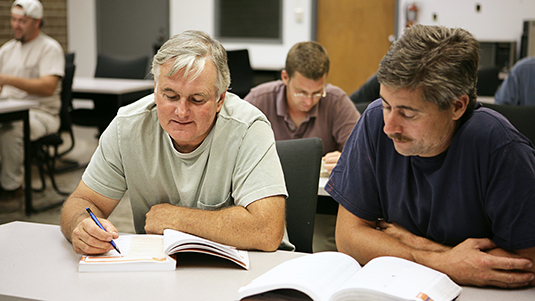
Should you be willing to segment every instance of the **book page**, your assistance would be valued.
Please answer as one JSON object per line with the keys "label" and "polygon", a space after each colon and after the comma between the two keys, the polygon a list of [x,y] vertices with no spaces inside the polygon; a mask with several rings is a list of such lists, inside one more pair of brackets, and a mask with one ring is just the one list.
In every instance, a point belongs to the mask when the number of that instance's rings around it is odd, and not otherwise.
{"label": "book page", "polygon": [[128,257],[133,258],[165,258],[164,249],[164,241],[162,236],[144,235],[146,236],[136,236],[132,237],[130,244],[130,248],[128,253]]}
{"label": "book page", "polygon": [[319,252],[287,261],[279,265],[262,275],[238,290],[238,299],[277,289],[295,289],[306,294],[314,300],[328,300],[331,294],[338,290],[338,287],[349,277],[360,269],[358,262],[351,257],[345,254],[336,252]]}
{"label": "book page", "polygon": [[209,254],[230,260],[246,269],[249,269],[249,259],[247,251],[243,250],[239,250],[232,246],[221,244],[204,238],[171,229],[164,229],[164,253],[170,255],[180,252],[196,252]]}
{"label": "book page", "polygon": [[79,272],[116,272],[139,271],[171,271],[176,269],[176,261],[163,252],[164,240],[163,235],[150,235],[144,234],[136,235],[128,234],[126,235],[121,235],[114,241],[121,252],[121,254],[114,250],[108,252],[102,255],[82,255],[79,262],[78,269]]}
{"label": "book page", "polygon": [[[381,292],[400,298],[394,300],[416,300],[420,294],[425,294],[432,300],[436,301],[445,300],[452,300],[460,293],[461,288],[458,286],[445,275],[437,271],[410,261],[399,258],[391,257],[380,257],[372,260],[362,268],[360,272],[355,274],[345,282],[333,300],[335,300],[343,295],[352,296],[350,291],[356,289],[363,289],[364,291],[360,293],[371,294],[375,291]],[[439,283],[451,293],[448,295],[439,295],[435,294],[429,289],[431,285]],[[443,279],[447,279],[447,281],[440,281]]]}
{"label": "book page", "polygon": [[225,245],[202,238],[194,235],[188,234],[183,232],[170,229],[164,229],[164,250],[167,254],[171,254],[176,247],[182,245],[186,243],[195,244],[206,249],[212,249],[214,248],[222,251],[223,252],[230,253],[237,248]]}
{"label": "book page", "polygon": [[163,235],[121,235],[119,238],[114,240],[121,253],[120,255],[115,249],[101,255],[85,256],[84,261],[87,262],[116,262],[138,260],[164,260],[166,257],[163,251]]}

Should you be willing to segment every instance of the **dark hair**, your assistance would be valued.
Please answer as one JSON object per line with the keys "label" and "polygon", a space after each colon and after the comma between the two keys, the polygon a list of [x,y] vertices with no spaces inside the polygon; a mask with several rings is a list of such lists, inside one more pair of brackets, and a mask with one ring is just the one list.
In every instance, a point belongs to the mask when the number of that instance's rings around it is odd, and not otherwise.
{"label": "dark hair", "polygon": [[468,95],[470,100],[466,111],[471,112],[475,106],[477,95],[476,87],[477,81],[477,72],[479,61],[479,42],[467,31],[460,28],[448,28],[441,26],[434,26],[414,25],[407,29],[401,37],[394,43],[381,61],[377,76],[380,83],[390,88],[397,89],[421,90],[423,100],[437,104],[440,109],[444,110],[451,107],[453,100],[457,99],[463,95]]}
{"label": "dark hair", "polygon": [[305,77],[316,81],[328,73],[330,61],[327,53],[323,46],[316,42],[310,41],[308,42],[303,42],[295,44],[289,51],[287,56],[285,69],[291,79],[296,71],[300,73]]}

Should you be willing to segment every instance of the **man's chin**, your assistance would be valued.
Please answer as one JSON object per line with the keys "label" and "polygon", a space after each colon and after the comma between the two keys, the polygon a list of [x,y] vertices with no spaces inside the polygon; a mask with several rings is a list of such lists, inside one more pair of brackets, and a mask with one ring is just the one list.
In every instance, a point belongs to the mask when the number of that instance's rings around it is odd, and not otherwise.
{"label": "man's chin", "polygon": [[[412,149],[398,145],[398,143],[394,143],[395,149],[400,155],[405,156],[412,156],[416,155],[412,150]],[[407,146],[407,144],[405,141],[404,146]]]}

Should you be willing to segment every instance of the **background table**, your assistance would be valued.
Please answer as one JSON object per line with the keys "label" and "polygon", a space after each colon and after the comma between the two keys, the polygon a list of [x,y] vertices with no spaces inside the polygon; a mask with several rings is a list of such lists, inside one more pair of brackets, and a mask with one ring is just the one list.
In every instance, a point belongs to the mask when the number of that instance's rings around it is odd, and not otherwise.
{"label": "background table", "polygon": [[154,80],[115,79],[113,78],[86,78],[74,77],[72,88],[73,94],[73,98],[86,99],[90,99],[96,102],[105,102],[112,101],[117,108],[130,103],[142,97],[152,93],[154,89]]}
{"label": "background table", "polygon": [[[97,273],[81,273],[77,272],[80,255],[76,254],[61,233],[59,226],[19,222],[0,225],[0,299],[25,300],[37,299],[42,300],[196,300],[234,300],[238,289],[278,264],[305,254],[284,251],[270,252],[249,252],[251,264],[250,270],[245,270],[225,260],[206,255],[180,257],[176,271],[160,272]],[[534,300],[535,288],[516,290],[485,289],[465,287],[458,300],[513,300],[517,301]]]}
{"label": "background table", "polygon": [[327,177],[320,177],[319,180],[318,195],[323,196],[330,196],[325,190],[324,188],[329,178]]}
{"label": "background table", "polygon": [[72,89],[74,94],[74,98],[88,98],[85,94],[100,95],[104,94],[115,95],[119,97],[125,97],[132,93],[145,92],[149,91],[152,92],[154,88],[154,80],[117,79],[113,78],[94,78],[74,77]]}
{"label": "background table", "polygon": [[[119,107],[129,104],[147,95],[153,93],[154,89],[154,82],[152,79],[148,80],[123,79],[109,78],[87,78],[75,77],[73,81],[72,90],[74,99],[89,99],[93,100],[94,106],[94,110],[98,112],[98,116],[102,118],[104,124],[98,129],[102,132],[115,116]],[[76,124],[76,120],[72,121]]]}
{"label": "background table", "polygon": [[38,106],[38,102],[30,100],[0,100],[0,122],[7,122],[21,120],[23,121],[24,156],[24,181],[25,203],[25,211],[27,215],[34,212],[32,203],[31,172],[31,160],[30,139],[29,116],[29,108]]}

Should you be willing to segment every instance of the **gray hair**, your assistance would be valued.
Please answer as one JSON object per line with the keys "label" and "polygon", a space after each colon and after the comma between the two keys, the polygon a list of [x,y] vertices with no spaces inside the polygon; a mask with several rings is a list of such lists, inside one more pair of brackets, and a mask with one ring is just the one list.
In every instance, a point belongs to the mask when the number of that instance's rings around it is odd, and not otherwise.
{"label": "gray hair", "polygon": [[215,86],[218,95],[229,89],[230,83],[230,73],[227,61],[227,53],[221,43],[213,39],[207,34],[201,31],[189,30],[174,36],[164,43],[153,58],[152,67],[152,73],[158,85],[160,67],[170,60],[174,60],[173,65],[170,70],[165,76],[172,76],[184,68],[184,79],[191,75],[193,80],[201,74],[204,69],[207,59],[212,60],[217,70],[217,76]]}
{"label": "gray hair", "polygon": [[468,31],[458,28],[448,28],[441,26],[432,26],[414,25],[407,29],[401,38],[394,42],[388,52],[381,61],[377,76],[380,83],[390,88],[397,89],[408,89],[412,91],[421,89],[423,100],[437,104],[440,110],[445,110],[450,108],[454,100],[464,95],[468,95],[470,100],[466,111],[471,112],[475,106],[477,95],[476,87],[477,81],[477,72],[479,61],[479,43]]}

